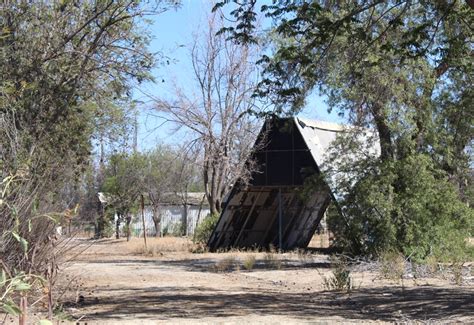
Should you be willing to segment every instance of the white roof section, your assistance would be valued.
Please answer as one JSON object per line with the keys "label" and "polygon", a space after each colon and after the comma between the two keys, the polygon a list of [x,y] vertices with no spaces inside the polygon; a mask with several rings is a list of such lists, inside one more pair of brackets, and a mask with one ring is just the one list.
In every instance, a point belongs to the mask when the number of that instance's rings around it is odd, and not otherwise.
{"label": "white roof section", "polygon": [[[337,172],[337,162],[343,160],[356,162],[357,160],[365,158],[369,156],[380,156],[380,146],[374,130],[365,128],[357,128],[350,126],[322,121],[318,121],[295,117],[294,120],[313,158],[322,172],[324,172],[331,168],[330,179],[326,179],[334,194],[335,194],[333,186],[337,179],[341,178],[350,179],[352,175],[347,172]],[[361,142],[362,145],[358,148],[357,152],[353,152],[343,151],[339,152],[336,161],[329,161],[329,156],[331,152],[333,141],[340,135],[349,133],[354,132],[357,141]]]}
{"label": "white roof section", "polygon": [[320,121],[316,121],[305,119],[295,118],[295,122],[307,145],[314,159],[320,168],[324,164],[327,151],[331,144],[336,138],[337,134],[344,131],[344,125]]}
{"label": "white roof section", "polygon": [[302,118],[295,117],[295,121],[297,122],[299,121],[301,125],[306,126],[317,129],[322,130],[336,132],[340,132],[344,131],[346,127],[344,125],[325,121],[313,120]]}

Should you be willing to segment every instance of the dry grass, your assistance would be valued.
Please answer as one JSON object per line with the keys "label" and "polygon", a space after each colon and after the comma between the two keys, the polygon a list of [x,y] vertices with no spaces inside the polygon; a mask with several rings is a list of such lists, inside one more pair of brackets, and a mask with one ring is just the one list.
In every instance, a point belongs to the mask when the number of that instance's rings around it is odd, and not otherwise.
{"label": "dry grass", "polygon": [[381,255],[380,262],[380,272],[383,277],[390,280],[395,281],[402,281],[405,273],[405,259],[403,255],[397,252],[386,252]]}
{"label": "dry grass", "polygon": [[281,269],[282,267],[282,262],[279,257],[278,254],[271,250],[265,254],[263,259],[264,259],[265,264],[268,268],[275,269]]}
{"label": "dry grass", "polygon": [[238,261],[235,256],[227,256],[213,265],[213,270],[216,272],[230,272],[234,270],[235,269],[239,269],[240,265]]}
{"label": "dry grass", "polygon": [[247,255],[244,260],[243,263],[243,267],[248,271],[252,270],[256,262],[256,256],[254,255]]}
{"label": "dry grass", "polygon": [[[193,254],[188,251],[164,253],[163,257],[151,258],[138,257],[131,252],[127,253],[127,247],[138,247],[143,245],[140,239],[127,243],[123,239],[103,241],[92,247],[68,272],[81,275],[83,284],[76,293],[85,297],[85,304],[81,306],[66,305],[65,310],[77,319],[84,316],[93,323],[102,324],[119,322],[125,324],[152,323],[158,319],[172,323],[278,323],[282,324],[311,322],[323,318],[326,323],[362,323],[379,323],[378,318],[391,322],[400,321],[400,310],[416,322],[434,322],[447,323],[451,322],[468,323],[472,318],[470,288],[453,288],[451,274],[449,279],[437,278],[419,278],[421,286],[417,287],[412,279],[406,279],[404,290],[379,275],[378,263],[355,265],[345,266],[335,271],[336,265],[329,260],[327,255],[311,254],[315,265],[302,265],[299,261],[309,258],[295,252],[280,254],[273,253],[284,265],[282,270],[263,269],[265,252],[234,252]],[[176,249],[185,247],[182,238],[160,238],[155,243]],[[244,260],[251,255],[255,255],[256,263],[251,272],[235,272],[239,265],[244,269]],[[234,308],[227,308],[237,300],[245,302]],[[65,301],[78,301],[72,293]],[[255,315],[266,315],[262,319]]]}
{"label": "dry grass", "polygon": [[305,265],[313,262],[313,255],[309,252],[304,249],[296,249],[293,253],[293,255],[296,255],[299,261],[302,265]]}
{"label": "dry grass", "polygon": [[451,265],[451,269],[453,276],[454,283],[457,285],[462,285],[463,283],[463,267],[464,263],[456,262]]}
{"label": "dry grass", "polygon": [[143,238],[133,238],[128,242],[123,243],[124,249],[133,254],[139,255],[156,256],[166,252],[188,252],[193,245],[191,241],[187,238],[175,237],[164,237],[160,238],[152,237],[147,239],[147,247],[145,248],[144,242]]}
{"label": "dry grass", "polygon": [[154,257],[162,255],[158,248],[158,245],[152,245],[148,244],[146,247],[143,243],[141,246],[136,247],[135,251],[134,249],[134,254],[139,255],[149,256]]}

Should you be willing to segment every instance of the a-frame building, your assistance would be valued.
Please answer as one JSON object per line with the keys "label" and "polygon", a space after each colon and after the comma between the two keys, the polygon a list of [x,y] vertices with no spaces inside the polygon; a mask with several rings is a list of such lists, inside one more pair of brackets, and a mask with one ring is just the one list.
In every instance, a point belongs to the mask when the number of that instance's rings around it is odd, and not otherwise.
{"label": "a-frame building", "polygon": [[272,246],[283,249],[304,248],[308,245],[330,202],[332,195],[329,187],[320,176],[320,167],[324,162],[325,153],[337,134],[345,131],[341,125],[296,118],[274,119],[266,121],[256,141],[253,159],[257,166],[257,171],[253,173],[250,183],[244,186],[238,183],[234,186],[227,198],[219,220],[208,242],[208,247],[212,251],[234,247],[238,248],[267,247]]}

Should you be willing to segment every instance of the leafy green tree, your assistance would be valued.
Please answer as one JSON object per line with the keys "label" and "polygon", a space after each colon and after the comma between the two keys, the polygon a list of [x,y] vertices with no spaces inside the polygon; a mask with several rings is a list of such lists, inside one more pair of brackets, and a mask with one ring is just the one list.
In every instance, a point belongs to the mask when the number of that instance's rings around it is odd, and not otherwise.
{"label": "leafy green tree", "polygon": [[[308,95],[316,91],[327,97],[330,111],[335,110],[355,126],[375,129],[378,135],[372,139],[380,143],[380,157],[351,162],[351,167],[344,161],[338,168],[353,170],[351,180],[333,184],[340,192],[340,209],[344,216],[342,236],[348,247],[362,254],[393,246],[408,256],[423,258],[434,252],[444,250],[455,242],[462,248],[466,237],[472,229],[473,214],[469,207],[469,189],[472,185],[471,173],[474,108],[472,101],[472,25],[474,21],[474,10],[470,1],[373,1],[280,1],[260,8],[272,21],[273,46],[271,55],[264,55],[261,60],[264,70],[264,77],[257,94],[270,99],[280,113],[294,114],[303,106]],[[247,1],[230,12],[239,23],[222,30],[240,42],[255,42],[254,29],[257,12],[256,1]],[[227,1],[216,4],[216,11]]]}
{"label": "leafy green tree", "polygon": [[110,1],[66,1],[8,2],[1,5],[0,20],[0,183],[5,185],[5,180],[14,180],[0,203],[0,254],[2,258],[2,268],[25,274],[57,274],[47,270],[57,270],[54,255],[62,251],[56,247],[55,233],[57,224],[66,216],[65,210],[77,205],[76,188],[90,161],[93,144],[93,136],[101,132],[100,122],[113,115],[102,103],[112,103],[117,106],[129,96],[133,85],[144,80],[151,80],[149,72],[159,58],[148,51],[149,38],[143,18],[149,14],[156,14],[175,6],[174,2],[162,1],[150,2]]}
{"label": "leafy green tree", "polygon": [[[189,154],[182,154],[187,152],[178,148],[174,148],[167,146],[161,145],[145,154],[147,161],[144,171],[144,186],[143,191],[147,193],[147,196],[153,212],[153,219],[157,236],[161,235],[161,222],[160,207],[165,193],[175,192],[181,198],[183,205],[187,204],[187,196],[188,192],[202,191],[202,183],[194,156]],[[181,224],[186,225],[186,219]]]}
{"label": "leafy green tree", "polygon": [[104,183],[101,189],[106,195],[107,199],[107,203],[117,217],[116,224],[116,238],[119,238],[120,222],[126,221],[126,226],[127,240],[129,240],[131,235],[129,227],[132,217],[132,211],[137,209],[139,196],[143,193],[144,177],[143,171],[146,165],[146,160],[143,154],[137,153],[129,154],[125,153],[113,154],[109,159],[106,169]]}
{"label": "leafy green tree", "polygon": [[147,153],[147,163],[144,170],[145,176],[143,191],[147,193],[147,196],[152,209],[153,216],[153,220],[155,227],[155,236],[160,236],[161,232],[161,217],[159,208],[163,199],[163,195],[172,185],[171,177],[169,177],[170,171],[175,164],[175,156],[170,148],[163,146],[158,146],[158,147]]}

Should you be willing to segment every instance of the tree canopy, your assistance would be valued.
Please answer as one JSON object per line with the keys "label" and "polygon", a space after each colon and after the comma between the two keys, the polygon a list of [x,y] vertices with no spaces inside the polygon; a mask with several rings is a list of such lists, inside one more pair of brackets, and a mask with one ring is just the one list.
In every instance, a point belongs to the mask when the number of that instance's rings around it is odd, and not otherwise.
{"label": "tree canopy", "polygon": [[[249,1],[239,5],[237,0],[233,2],[234,8],[231,13],[238,23],[222,29],[238,42],[257,42],[254,25],[258,14],[262,13],[271,20],[271,54],[263,55],[260,61],[265,72],[256,95],[270,99],[277,111],[283,114],[295,114],[300,110],[309,94],[316,92],[326,97],[330,112],[334,110],[347,121],[356,126],[375,128],[381,151],[380,158],[363,164],[371,163],[351,181],[351,185],[357,184],[340,203],[349,225],[352,236],[346,231],[341,236],[356,239],[356,244],[345,246],[359,249],[367,243],[371,249],[388,248],[382,243],[394,233],[390,245],[410,256],[414,246],[419,248],[415,255],[423,259],[437,247],[445,247],[452,236],[442,235],[435,229],[452,227],[461,239],[469,235],[473,225],[472,209],[466,208],[472,201],[468,189],[472,184],[473,103],[472,80],[473,73],[472,50],[474,12],[469,1],[375,1],[280,1],[257,8],[257,1]],[[446,206],[438,206],[440,197],[444,197]],[[227,0],[217,4],[214,9],[218,10]],[[335,188],[343,189],[346,184],[336,184]],[[411,175],[412,170],[418,170],[419,174]]]}
{"label": "tree canopy", "polygon": [[[105,131],[124,125],[132,86],[137,83],[151,79],[150,70],[160,58],[148,51],[149,35],[146,31],[146,15],[159,13],[176,6],[176,2],[162,1],[148,2],[120,1],[63,1],[9,2],[1,5],[0,20],[0,176],[1,191],[6,194],[0,201],[0,253],[2,257],[2,269],[24,271],[28,274],[43,273],[56,250],[51,248],[54,242],[55,227],[65,214],[61,212],[74,207],[77,202],[77,193],[82,175],[90,164],[94,138],[110,137],[114,142],[119,129],[113,135]],[[29,244],[25,249],[24,241]]]}

